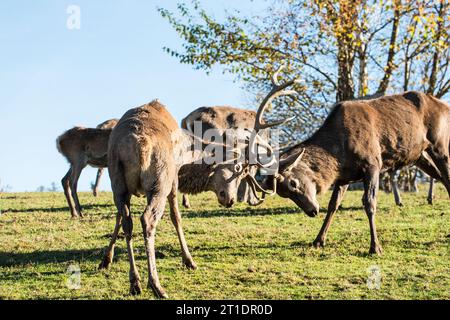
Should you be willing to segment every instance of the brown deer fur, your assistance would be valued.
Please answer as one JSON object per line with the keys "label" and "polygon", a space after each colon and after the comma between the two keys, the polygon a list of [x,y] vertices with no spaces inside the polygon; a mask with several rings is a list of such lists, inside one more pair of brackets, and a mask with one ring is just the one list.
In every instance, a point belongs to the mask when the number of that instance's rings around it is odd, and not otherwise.
{"label": "brown deer fur", "polygon": [[[216,129],[221,135],[227,129],[253,129],[256,115],[255,111],[236,108],[228,106],[215,106],[213,107],[202,107],[197,109],[192,112],[182,120],[181,127],[190,132],[194,133],[194,122],[202,122],[202,136],[207,130]],[[179,189],[183,194],[183,206],[190,207],[189,200],[187,194],[195,194],[207,191],[214,191],[217,195],[219,199],[224,197],[228,193],[223,190],[224,186],[218,181],[211,179],[214,170],[214,166],[203,164],[187,164],[180,169],[180,176]],[[238,188],[237,200],[241,202],[246,200],[251,206],[258,203],[250,190],[246,181],[242,181]],[[251,174],[256,175],[256,168],[253,168]],[[222,199],[222,202],[226,203],[227,199]]]}
{"label": "brown deer fur", "polygon": [[[118,121],[118,119],[110,119],[98,125],[96,128],[101,129],[112,129],[114,128]],[[98,168],[97,174],[94,186],[93,187],[93,195],[96,197],[98,195],[98,191],[100,180],[104,170],[104,168]]]}
{"label": "brown deer fur", "polygon": [[[312,137],[291,149],[282,157],[277,178],[277,194],[291,199],[310,216],[316,216],[320,207],[316,199],[316,194],[329,188],[334,183],[334,189],[322,229],[314,242],[314,246],[324,246],[327,232],[333,216],[338,208],[349,183],[362,180],[365,188],[363,203],[370,225],[371,236],[370,253],[381,253],[375,225],[376,201],[380,171],[394,170],[404,166],[415,164],[433,178],[442,181],[450,195],[450,174],[449,149],[450,127],[450,107],[444,102],[426,94],[415,92],[407,92],[402,94],[364,101],[351,101],[338,103],[334,108],[322,126]],[[430,156],[431,161],[424,156],[424,152]]]}
{"label": "brown deer fur", "polygon": [[[393,192],[396,205],[401,207],[403,206],[402,199],[398,185],[397,180],[396,174],[396,170],[391,170],[389,173],[389,178],[392,188],[392,192]],[[427,199],[428,204],[432,205],[434,200],[434,179],[430,177]],[[432,161],[426,153],[423,155],[428,159],[426,160]],[[450,143],[449,145],[449,151],[450,149]]]}
{"label": "brown deer fur", "polygon": [[71,213],[72,217],[83,216],[82,209],[77,194],[77,186],[78,180],[83,169],[88,165],[98,168],[103,168],[107,166],[107,152],[109,136],[112,130],[112,126],[115,120],[109,120],[101,125],[107,124],[105,129],[100,129],[76,127],[67,131],[57,138],[56,146],[58,150],[68,161],[70,165],[70,169],[61,181],[63,188]]}
{"label": "brown deer fur", "polygon": [[[108,158],[108,166],[115,203],[118,210],[115,228],[109,246],[99,267],[106,268],[111,264],[113,258],[115,242],[121,225],[125,233],[130,263],[130,293],[135,294],[141,293],[140,279],[134,258],[132,242],[132,232],[133,226],[130,209],[130,200],[132,195],[138,196],[143,195],[147,197],[147,205],[141,217],[148,263],[149,277],[148,285],[158,297],[164,298],[168,296],[160,284],[156,268],[155,251],[155,238],[156,228],[164,212],[166,198],[169,202],[170,215],[177,232],[182,251],[182,259],[185,266],[192,269],[196,268],[186,243],[181,224],[181,217],[178,207],[177,197],[178,185],[178,172],[180,167],[187,163],[191,163],[205,156],[202,152],[198,153],[190,152],[193,142],[192,137],[180,129],[174,119],[162,104],[155,100],[143,106],[130,110],[122,117],[112,133],[109,141]],[[231,179],[240,182],[240,172]],[[232,181],[222,181],[223,184],[232,184]]]}
{"label": "brown deer fur", "polygon": [[108,154],[108,164],[115,204],[118,210],[115,228],[111,241],[100,268],[107,268],[112,261],[115,243],[121,224],[125,234],[130,264],[130,294],[139,294],[141,290],[140,279],[134,257],[132,241],[133,224],[130,209],[130,200],[132,195],[140,196],[144,194],[147,198],[147,205],[141,219],[147,256],[149,275],[148,285],[158,297],[168,297],[159,282],[156,268],[155,251],[154,247],[156,228],[164,212],[166,199],[169,200],[171,219],[176,228],[182,249],[183,261],[188,268],[196,269],[195,264],[190,254],[186,243],[181,225],[181,216],[177,205],[178,169],[176,154],[181,152],[182,143],[177,136],[178,126],[176,122],[164,106],[156,100],[145,105],[128,111],[121,119],[115,128],[110,138]]}

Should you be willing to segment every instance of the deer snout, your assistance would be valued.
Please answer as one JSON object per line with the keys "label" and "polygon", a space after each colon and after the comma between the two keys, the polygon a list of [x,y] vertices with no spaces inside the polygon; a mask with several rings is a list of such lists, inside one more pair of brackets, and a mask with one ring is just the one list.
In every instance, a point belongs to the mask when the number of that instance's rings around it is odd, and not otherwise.
{"label": "deer snout", "polygon": [[318,204],[316,203],[310,203],[305,209],[304,207],[304,212],[310,217],[316,217],[318,214],[320,209]]}
{"label": "deer snout", "polygon": [[306,214],[310,217],[316,217],[318,214],[319,210],[317,209],[313,209],[309,211],[305,211]]}
{"label": "deer snout", "polygon": [[219,192],[218,196],[220,204],[228,208],[232,207],[236,201],[234,196],[229,195],[226,191],[223,190]]}
{"label": "deer snout", "polygon": [[228,208],[230,208],[234,205],[235,201],[234,199],[230,199],[227,205],[225,206]]}

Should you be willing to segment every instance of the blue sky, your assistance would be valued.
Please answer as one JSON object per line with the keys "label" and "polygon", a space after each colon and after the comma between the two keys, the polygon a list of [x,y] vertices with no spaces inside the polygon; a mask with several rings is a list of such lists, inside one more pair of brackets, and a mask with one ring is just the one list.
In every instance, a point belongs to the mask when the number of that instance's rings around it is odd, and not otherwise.
{"label": "blue sky", "polygon": [[[223,75],[218,68],[209,76],[177,61],[162,51],[163,46],[174,48],[180,47],[181,42],[168,23],[159,16],[156,7],[175,8],[176,1],[150,0],[1,0],[0,5],[0,102],[0,177],[2,185],[10,185],[13,191],[35,191],[40,185],[49,186],[53,181],[58,183],[68,169],[68,164],[55,148],[55,137],[75,125],[94,126],[109,118],[120,117],[129,109],[158,98],[167,106],[178,121],[195,108],[206,105],[232,105],[241,106],[246,102],[245,94],[230,76]],[[239,9],[249,15],[260,13],[268,3],[263,1],[237,0],[202,0],[202,5],[217,16],[221,16],[225,9]],[[65,26],[69,16],[66,12],[68,5],[78,5],[81,10],[81,30],[70,30]],[[88,190],[95,177],[95,170],[87,167],[80,178],[79,190]],[[101,188],[109,190],[109,179],[105,176]]]}

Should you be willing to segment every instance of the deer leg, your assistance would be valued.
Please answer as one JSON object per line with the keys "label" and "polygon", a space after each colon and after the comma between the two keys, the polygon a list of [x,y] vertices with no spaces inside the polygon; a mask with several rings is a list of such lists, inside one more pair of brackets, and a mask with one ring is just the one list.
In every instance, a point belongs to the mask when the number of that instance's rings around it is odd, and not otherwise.
{"label": "deer leg", "polygon": [[147,195],[148,204],[141,218],[141,222],[143,231],[147,256],[149,275],[148,287],[152,289],[155,295],[159,298],[168,298],[168,296],[160,284],[156,266],[155,247],[155,242],[156,228],[160,220],[164,213],[165,202],[165,198],[160,195],[151,195]]}
{"label": "deer leg", "polygon": [[394,170],[390,172],[390,180],[393,191],[394,196],[396,205],[401,207],[403,206],[401,197],[398,186],[396,174],[395,170]]}
{"label": "deer leg", "polygon": [[73,166],[72,169],[70,180],[70,185],[71,193],[75,203],[76,214],[83,218],[82,209],[78,198],[77,191],[77,186],[80,175],[84,167],[84,166],[78,164],[78,165]]}
{"label": "deer leg", "polygon": [[328,207],[327,214],[323,224],[319,233],[313,243],[313,246],[317,248],[325,246],[326,238],[329,227],[332,221],[333,216],[338,209],[342,201],[344,195],[348,188],[348,185],[335,185],[333,191]]}
{"label": "deer leg", "polygon": [[365,189],[362,201],[367,215],[369,220],[371,238],[370,249],[369,253],[381,255],[382,249],[379,243],[377,236],[375,221],[376,208],[377,202],[377,195],[379,184],[379,169],[373,167],[368,170],[365,176],[364,181],[364,189]]}
{"label": "deer leg", "polygon": [[73,199],[71,195],[70,182],[70,178],[72,170],[71,167],[68,172],[66,174],[62,179],[61,181],[65,196],[70,209],[72,218],[76,218],[78,214],[77,213],[75,209],[74,203]]}
{"label": "deer leg", "polygon": [[130,285],[130,294],[135,295],[139,295],[142,291],[140,283],[140,278],[135,261],[134,255],[132,238],[133,224],[129,203],[129,195],[122,195],[115,198],[116,205],[118,210],[118,214],[122,216],[122,228],[125,234],[127,246],[128,255],[130,267],[129,275]]}
{"label": "deer leg", "polygon": [[416,166],[430,176],[430,179],[436,179],[434,180],[442,181],[442,177],[440,172],[432,160],[422,155],[416,163]]}
{"label": "deer leg", "polygon": [[434,180],[431,176],[430,178],[430,183],[429,187],[428,196],[427,198],[428,204],[432,205],[433,203],[434,194],[433,196],[434,185]]}
{"label": "deer leg", "polygon": [[189,198],[187,194],[183,194],[182,197],[182,203],[183,207],[187,208],[191,208],[190,201],[189,203]]}
{"label": "deer leg", "polygon": [[437,148],[433,148],[427,149],[427,152],[431,157],[436,166],[440,172],[442,178],[442,182],[446,188],[449,196],[450,198],[450,160],[447,152],[444,151],[443,148],[435,147]]}
{"label": "deer leg", "polygon": [[168,197],[170,208],[170,214],[171,220],[176,230],[182,251],[182,262],[187,268],[195,270],[197,267],[193,259],[192,258],[187,245],[182,227],[181,219],[181,215],[178,206],[177,196],[178,182],[174,182],[172,190]]}
{"label": "deer leg", "polygon": [[[108,247],[105,253],[102,261],[99,266],[99,269],[107,269],[112,262],[114,255],[114,251],[115,245],[120,228],[121,225],[122,215],[118,212],[116,216],[116,222],[113,234]],[[129,205],[128,203],[128,207],[130,207]]]}
{"label": "deer leg", "polygon": [[98,195],[98,190],[101,177],[103,173],[104,168],[99,168],[97,172],[96,180],[93,189],[93,193],[94,197],[97,197]]}

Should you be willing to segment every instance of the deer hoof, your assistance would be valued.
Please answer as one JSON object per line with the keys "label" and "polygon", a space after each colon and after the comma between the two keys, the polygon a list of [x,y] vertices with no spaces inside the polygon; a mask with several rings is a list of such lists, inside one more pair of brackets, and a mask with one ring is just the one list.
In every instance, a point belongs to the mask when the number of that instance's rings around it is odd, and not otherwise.
{"label": "deer hoof", "polygon": [[324,248],[325,246],[325,240],[320,239],[316,239],[313,243],[313,246],[316,248]]}
{"label": "deer hoof", "polygon": [[370,251],[369,249],[369,254],[374,255],[376,255],[381,256],[382,254],[382,249],[380,245],[375,245],[377,246],[371,246]]}
{"label": "deer hoof", "polygon": [[433,200],[431,199],[427,199],[427,201],[429,205],[433,205]]}
{"label": "deer hoof", "polygon": [[131,281],[130,286],[130,294],[134,296],[136,295],[140,295],[142,291],[141,284],[140,286],[140,281],[136,279],[136,280]]}
{"label": "deer hoof", "polygon": [[183,258],[183,263],[185,267],[192,270],[196,270],[197,268],[197,267],[196,263],[191,259],[193,258],[184,260]]}
{"label": "deer hoof", "polygon": [[93,196],[96,197],[98,196],[98,192],[94,190],[93,192]]}
{"label": "deer hoof", "polygon": [[397,206],[402,207],[404,207],[403,203],[398,203]]}
{"label": "deer hoof", "polygon": [[188,199],[183,198],[182,203],[183,207],[188,209],[192,207],[191,206],[190,203]]}
{"label": "deer hoof", "polygon": [[153,285],[149,280],[148,287],[148,288],[152,289],[152,290],[157,298],[161,299],[165,299],[169,298],[168,294],[165,291],[160,285]]}

